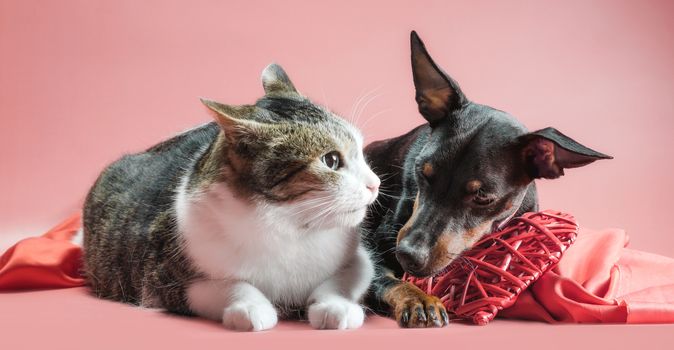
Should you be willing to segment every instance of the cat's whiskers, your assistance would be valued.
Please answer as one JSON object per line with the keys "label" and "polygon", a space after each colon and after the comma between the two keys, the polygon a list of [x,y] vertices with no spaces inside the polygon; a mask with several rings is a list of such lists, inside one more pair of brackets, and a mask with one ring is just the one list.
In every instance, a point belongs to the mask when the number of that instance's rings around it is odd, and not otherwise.
{"label": "cat's whiskers", "polygon": [[356,99],[352,105],[349,114],[345,117],[349,120],[355,123],[354,117],[355,115],[355,111],[358,106],[363,98],[368,95],[373,91],[371,90],[364,94],[361,92]]}
{"label": "cat's whiskers", "polygon": [[387,188],[387,186],[385,185],[380,185],[380,189],[378,190],[383,191],[394,191],[391,189]]}
{"label": "cat's whiskers", "polygon": [[326,221],[327,220],[323,220],[323,219],[328,217],[334,210],[334,206],[327,206],[329,207],[323,209],[319,214],[309,221],[310,223],[313,222],[319,222],[319,224],[316,231],[320,231],[323,225]]}
{"label": "cat's whiskers", "polygon": [[315,207],[325,206],[317,213],[316,213],[314,217],[308,220],[307,224],[310,224],[316,221],[322,217],[327,216],[326,213],[328,213],[334,208],[336,203],[337,203],[338,198],[336,197],[332,197],[331,195],[331,198],[325,202]]}
{"label": "cat's whiskers", "polygon": [[296,217],[302,213],[324,206],[331,203],[332,201],[333,200],[329,198],[325,198],[321,201],[319,201],[311,203],[312,205],[306,208],[301,209],[303,210],[296,211],[292,213],[287,217],[292,218]]}
{"label": "cat's whiskers", "polygon": [[385,209],[386,207],[382,204],[380,199],[378,197],[377,200],[375,202],[377,206],[381,209]]}
{"label": "cat's whiskers", "polygon": [[390,253],[395,251],[397,247],[397,246],[394,245],[394,246],[380,253],[383,255],[386,255]]}
{"label": "cat's whiskers", "polygon": [[400,172],[380,172],[378,168],[373,166],[372,165],[372,170],[380,179],[382,183],[380,187],[380,189],[385,186],[385,182],[391,178],[400,174]]}
{"label": "cat's whiskers", "polygon": [[358,119],[356,113],[356,111],[360,109],[360,106],[363,101],[369,98],[372,94],[376,93],[379,88],[381,88],[381,85],[369,91],[365,94],[360,96],[356,101],[352,107],[349,116],[349,120],[351,120],[355,126],[356,125],[358,124]]}
{"label": "cat's whiskers", "polygon": [[346,221],[347,215],[342,211],[352,209],[352,207],[347,204],[352,202],[352,198],[346,198],[342,196],[338,196],[334,198],[333,205],[328,206],[315,216],[310,222],[315,222],[320,221],[317,230],[320,230],[323,226],[323,224],[328,220],[323,220],[331,215],[335,214],[339,215],[335,218],[340,224],[345,225],[350,223]]}
{"label": "cat's whiskers", "polygon": [[407,199],[409,198],[410,199],[415,197],[407,197],[397,196],[385,193],[386,192],[380,191],[379,194],[385,197],[389,197],[388,198],[400,200]]}
{"label": "cat's whiskers", "polygon": [[397,199],[412,199],[416,197],[417,196],[398,196],[392,193],[398,193],[393,190],[389,189],[382,185],[379,189],[379,194],[384,195],[382,196]]}
{"label": "cat's whiskers", "polygon": [[330,194],[326,194],[328,195],[321,196],[317,196],[317,197],[305,200],[303,200],[297,205],[302,205],[306,203],[308,203],[315,202],[315,201],[327,198],[329,198],[334,197]]}
{"label": "cat's whiskers", "polygon": [[334,196],[332,194],[328,194],[323,196],[318,196],[314,198],[302,201],[295,205],[298,207],[303,207],[305,206],[314,204],[318,202],[322,202],[326,200],[332,200]]}
{"label": "cat's whiskers", "polygon": [[383,110],[373,114],[367,119],[365,121],[362,125],[358,126],[362,129],[365,129],[368,123],[376,118],[381,115],[390,111],[391,111],[391,108],[387,108]]}
{"label": "cat's whiskers", "polygon": [[[377,174],[379,178],[380,178],[382,182],[384,182],[394,177],[395,176],[399,175],[399,173],[380,173],[382,174]],[[381,186],[380,187],[381,189]]]}
{"label": "cat's whiskers", "polygon": [[369,104],[379,97],[383,95],[383,93],[378,93],[378,94],[370,96],[365,102],[363,102],[356,114],[354,124],[356,124],[361,130],[362,128],[363,127],[359,125],[360,119],[360,118],[365,110]]}

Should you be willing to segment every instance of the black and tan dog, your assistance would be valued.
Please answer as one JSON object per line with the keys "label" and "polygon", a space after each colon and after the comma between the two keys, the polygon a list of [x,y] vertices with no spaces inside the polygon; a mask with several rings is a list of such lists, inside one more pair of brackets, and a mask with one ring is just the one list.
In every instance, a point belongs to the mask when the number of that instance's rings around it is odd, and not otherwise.
{"label": "black and tan dog", "polygon": [[428,122],[399,137],[375,142],[366,147],[366,155],[372,167],[383,179],[379,201],[381,205],[372,208],[365,227],[379,254],[378,272],[372,288],[369,303],[376,310],[391,313],[402,327],[441,327],[448,323],[447,313],[438,298],[429,296],[414,286],[398,279],[404,271],[416,276],[431,276],[440,272],[456,257],[480,238],[515,215],[538,209],[534,180],[538,178],[554,179],[564,175],[564,168],[573,168],[611,157],[587,148],[552,128],[530,132],[508,113],[469,101],[456,83],[435,64],[416,33],[412,31],[411,40],[413,76],[416,91],[416,100],[421,114]]}

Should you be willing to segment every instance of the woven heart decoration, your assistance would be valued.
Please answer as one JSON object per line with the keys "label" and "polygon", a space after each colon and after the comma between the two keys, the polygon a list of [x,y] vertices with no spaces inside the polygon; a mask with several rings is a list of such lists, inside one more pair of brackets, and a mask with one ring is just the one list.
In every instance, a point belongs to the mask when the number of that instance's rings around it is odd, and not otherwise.
{"label": "woven heart decoration", "polygon": [[427,278],[418,278],[405,274],[402,279],[410,282],[429,294],[439,297],[449,313],[451,318],[469,320],[478,325],[486,325],[495,317],[498,311],[513,305],[519,294],[527,288],[543,274],[557,264],[566,250],[574,241],[578,232],[578,226],[573,216],[555,211],[547,210],[542,212],[528,213],[514,218],[502,229],[483,238],[448,266],[441,274]]}

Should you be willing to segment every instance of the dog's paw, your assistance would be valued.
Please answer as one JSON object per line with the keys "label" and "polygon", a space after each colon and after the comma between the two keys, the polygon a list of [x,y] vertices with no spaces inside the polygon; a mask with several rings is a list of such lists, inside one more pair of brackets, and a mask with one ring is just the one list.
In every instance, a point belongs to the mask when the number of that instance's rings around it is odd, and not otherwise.
{"label": "dog's paw", "polygon": [[352,329],[361,327],[364,321],[364,312],[361,306],[346,299],[339,297],[316,302],[309,306],[308,313],[308,318],[311,325],[317,329]]}
{"label": "dog's paw", "polygon": [[410,328],[443,327],[449,323],[449,318],[446,309],[438,297],[428,295],[412,284],[406,282],[395,287],[388,293],[387,298],[389,302],[393,307],[395,319],[401,327]]}
{"label": "dog's paw", "polygon": [[235,302],[224,309],[222,320],[224,326],[229,329],[240,331],[260,331],[269,329],[275,326],[278,321],[277,313],[271,304],[254,304],[242,302]]}

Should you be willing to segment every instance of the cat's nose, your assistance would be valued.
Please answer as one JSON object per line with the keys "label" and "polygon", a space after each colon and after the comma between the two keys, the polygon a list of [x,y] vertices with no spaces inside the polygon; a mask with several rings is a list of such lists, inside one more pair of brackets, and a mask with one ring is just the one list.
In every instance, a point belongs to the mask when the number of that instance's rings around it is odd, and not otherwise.
{"label": "cat's nose", "polygon": [[372,193],[376,193],[379,187],[381,182],[379,178],[377,177],[375,177],[373,181],[367,184],[366,185],[367,189],[371,191]]}

